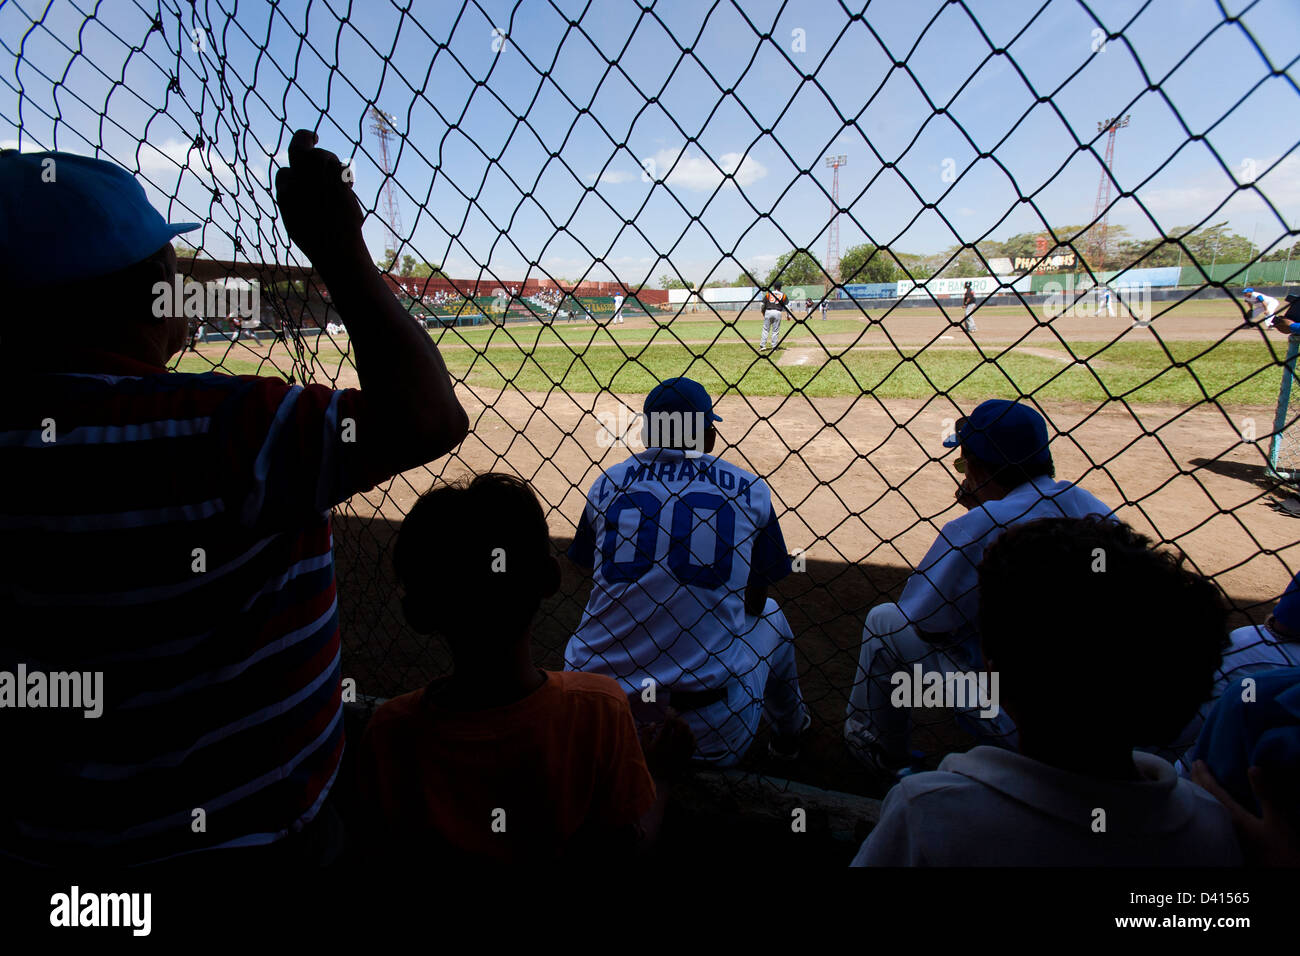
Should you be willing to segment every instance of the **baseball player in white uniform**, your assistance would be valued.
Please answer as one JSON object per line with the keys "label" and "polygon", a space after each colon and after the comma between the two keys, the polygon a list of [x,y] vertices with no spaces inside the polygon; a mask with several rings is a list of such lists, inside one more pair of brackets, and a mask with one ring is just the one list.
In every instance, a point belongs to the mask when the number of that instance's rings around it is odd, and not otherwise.
{"label": "baseball player in white uniform", "polygon": [[765,710],[772,727],[770,751],[780,758],[797,756],[798,738],[809,722],[799,687],[791,628],[767,588],[792,570],[765,481],[711,454],[718,419],[705,388],[688,378],[662,381],[646,398],[643,431],[647,449],[606,470],[590,489],[569,556],[575,564],[593,571],[593,588],[581,622],[565,649],[566,668],[610,675],[634,700],[676,709],[696,735],[697,757],[720,767],[736,763],[750,747]]}
{"label": "baseball player in white uniform", "polygon": [[613,305],[614,309],[612,323],[623,323],[622,309],[625,297],[620,293],[613,296]]}
{"label": "baseball player in white uniform", "polygon": [[1115,317],[1116,313],[1113,299],[1112,290],[1108,285],[1104,285],[1099,291],[1100,304],[1099,311],[1100,313],[1103,309],[1106,316],[1111,317]]}
{"label": "baseball player in white uniform", "polygon": [[[1055,481],[1045,419],[1032,407],[994,398],[979,405],[943,443],[947,447],[962,446],[956,470],[964,476],[956,497],[970,511],[946,524],[906,584],[898,603],[877,604],[867,614],[856,676],[847,711],[845,734],[850,753],[883,777],[907,768],[910,756],[911,709],[893,703],[896,673],[911,674],[918,663],[924,673],[965,674],[979,669],[982,663],[977,626],[978,603],[977,570],[986,547],[1007,527],[1044,517],[1110,516],[1112,509],[1088,492],[1066,481]],[[958,709],[958,719],[970,732],[1012,743],[1015,724],[1002,712],[982,718],[979,705]]]}
{"label": "baseball player in white uniform", "polygon": [[1267,324],[1271,323],[1280,305],[1279,301],[1275,298],[1256,291],[1252,288],[1245,288],[1243,292],[1243,297],[1252,306],[1252,314],[1249,321],[1261,324]]}
{"label": "baseball player in white uniform", "polygon": [[760,343],[760,353],[770,347],[774,349],[779,339],[780,326],[783,314],[788,311],[789,305],[788,297],[782,290],[783,283],[779,281],[773,284],[773,288],[764,294],[764,319]]}

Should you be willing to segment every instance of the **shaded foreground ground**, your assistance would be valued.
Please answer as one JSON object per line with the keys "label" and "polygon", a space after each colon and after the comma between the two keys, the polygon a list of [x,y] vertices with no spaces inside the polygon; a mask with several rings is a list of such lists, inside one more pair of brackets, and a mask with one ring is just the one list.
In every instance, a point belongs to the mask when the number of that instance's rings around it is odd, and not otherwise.
{"label": "shaded foreground ground", "polygon": [[[939,441],[958,411],[945,399],[882,402],[870,396],[811,400],[801,397],[724,398],[721,455],[769,478],[788,546],[807,559],[807,569],[784,582],[779,596],[798,638],[802,686],[815,714],[813,739],[802,762],[780,773],[815,785],[870,793],[869,783],[844,754],[839,734],[865,612],[876,601],[893,598],[944,522],[961,513],[953,503],[955,479]],[[1060,405],[1044,407],[1057,433],[1054,448],[1059,476],[1080,481],[1139,529],[1182,549],[1203,573],[1212,574],[1240,609],[1237,621],[1262,620],[1300,562],[1296,521],[1267,507],[1276,496],[1263,476],[1261,447],[1241,441],[1242,422],[1254,418],[1267,432],[1271,408],[1145,407]],[[543,501],[558,550],[567,548],[587,490],[603,467],[627,456],[627,447],[609,446],[593,413],[618,414],[619,397],[461,390],[473,431],[456,456],[439,463],[436,475],[450,479],[473,471],[508,470],[529,480]],[[436,476],[423,468],[397,478],[386,492],[357,496],[339,516],[336,527],[346,675],[357,679],[360,693],[386,696],[417,688],[448,666],[440,645],[410,633],[401,622],[387,550],[399,520]],[[563,591],[544,608],[535,639],[542,665],[560,667],[563,646],[584,606],[589,583],[565,562]],[[944,732],[919,739],[922,746],[960,746],[960,739]],[[1121,654],[1099,635],[1097,653]],[[748,764],[762,770],[760,744]],[[621,397],[636,408],[641,396]]]}

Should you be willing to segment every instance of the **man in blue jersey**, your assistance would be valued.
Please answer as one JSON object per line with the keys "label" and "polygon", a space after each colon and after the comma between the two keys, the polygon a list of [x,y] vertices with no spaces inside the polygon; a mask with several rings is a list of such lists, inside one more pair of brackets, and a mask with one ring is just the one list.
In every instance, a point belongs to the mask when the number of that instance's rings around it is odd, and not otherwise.
{"label": "man in blue jersey", "polygon": [[593,573],[593,588],[581,622],[566,649],[567,668],[605,674],[617,680],[636,703],[677,710],[696,734],[698,757],[721,767],[738,762],[752,742],[765,709],[772,726],[771,754],[779,758],[797,757],[799,736],[810,722],[800,694],[791,628],[767,589],[792,571],[768,486],[762,479],[711,454],[717,439],[712,401],[702,385],[684,377],[662,381],[646,398],[642,431],[646,449],[605,471],[591,489],[568,557]]}

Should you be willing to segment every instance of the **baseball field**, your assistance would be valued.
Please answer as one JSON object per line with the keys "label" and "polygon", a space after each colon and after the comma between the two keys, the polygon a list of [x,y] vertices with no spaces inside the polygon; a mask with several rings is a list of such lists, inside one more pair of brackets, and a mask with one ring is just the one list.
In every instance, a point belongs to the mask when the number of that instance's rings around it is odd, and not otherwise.
{"label": "baseball field", "polygon": [[[557,548],[567,548],[589,487],[601,471],[632,453],[604,424],[629,423],[649,387],[664,377],[689,374],[711,390],[721,421],[718,454],[767,478],[788,546],[806,566],[782,584],[779,595],[799,642],[802,687],[815,713],[816,739],[790,777],[847,790],[871,789],[842,751],[839,734],[864,616],[871,604],[895,595],[944,522],[956,517],[954,453],[940,446],[954,419],[988,397],[1028,397],[1049,419],[1058,477],[1079,481],[1140,530],[1184,552],[1198,570],[1214,577],[1244,617],[1263,619],[1300,562],[1296,519],[1272,506],[1289,495],[1266,478],[1264,466],[1287,342],[1281,334],[1243,325],[1241,309],[1227,299],[1158,303],[1152,325],[1137,328],[1129,318],[1067,316],[1049,320],[1022,307],[980,309],[974,335],[962,331],[958,307],[913,308],[783,323],[781,346],[771,355],[758,355],[759,313],[630,317],[621,325],[527,323],[433,331],[471,420],[472,433],[455,455],[354,499],[335,522],[340,577],[353,583],[341,597],[347,669],[361,692],[385,696],[418,687],[447,665],[440,647],[403,627],[385,550],[402,516],[433,481],[486,470],[507,470],[528,479],[544,502]],[[246,342],[203,346],[180,361],[182,371],[268,372],[294,364],[288,347]],[[544,666],[557,666],[590,584],[567,566],[564,587],[545,609],[534,638]],[[358,383],[346,338],[305,343],[312,380],[344,386]],[[1095,653],[1116,653],[1099,634]]]}

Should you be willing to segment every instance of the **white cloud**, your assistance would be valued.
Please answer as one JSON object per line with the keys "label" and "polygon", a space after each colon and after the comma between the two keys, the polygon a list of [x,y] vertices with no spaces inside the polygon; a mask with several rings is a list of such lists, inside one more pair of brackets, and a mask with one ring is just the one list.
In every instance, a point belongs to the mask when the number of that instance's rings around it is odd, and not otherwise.
{"label": "white cloud", "polygon": [[604,184],[621,184],[632,180],[636,174],[615,170],[607,170],[599,176],[598,182]]}
{"label": "white cloud", "polygon": [[[1249,214],[1271,213],[1259,194],[1249,189],[1237,191],[1236,184],[1219,168],[1189,178],[1182,185],[1164,188],[1138,190],[1138,196],[1151,212],[1168,218],[1167,226],[1200,221],[1227,198],[1227,203],[1218,215],[1233,219]],[[1256,188],[1267,197],[1283,216],[1291,217],[1293,223],[1300,218],[1300,156],[1290,155],[1265,174],[1276,161],[1276,157],[1254,160],[1260,176],[1255,182]],[[1243,171],[1238,168],[1233,170],[1239,177]]]}
{"label": "white cloud", "polygon": [[734,181],[726,180],[725,188],[737,185],[748,186],[766,176],[767,169],[756,160],[735,152],[723,153],[716,161],[700,153],[687,153],[683,150],[658,150],[644,166],[654,179],[666,178],[668,187],[699,191],[713,191],[723,182],[726,174],[734,174]]}
{"label": "white cloud", "polygon": [[[200,150],[194,148],[190,142],[172,138],[157,146],[147,142],[141,142],[137,157],[141,174],[147,177],[158,176],[171,178],[182,168],[187,169],[202,181],[209,181],[210,175],[228,189],[233,188],[237,178],[235,170],[215,149]],[[253,166],[244,167],[253,179],[261,185],[265,185],[265,168],[257,169]],[[205,156],[212,169],[210,174],[205,166]]]}

